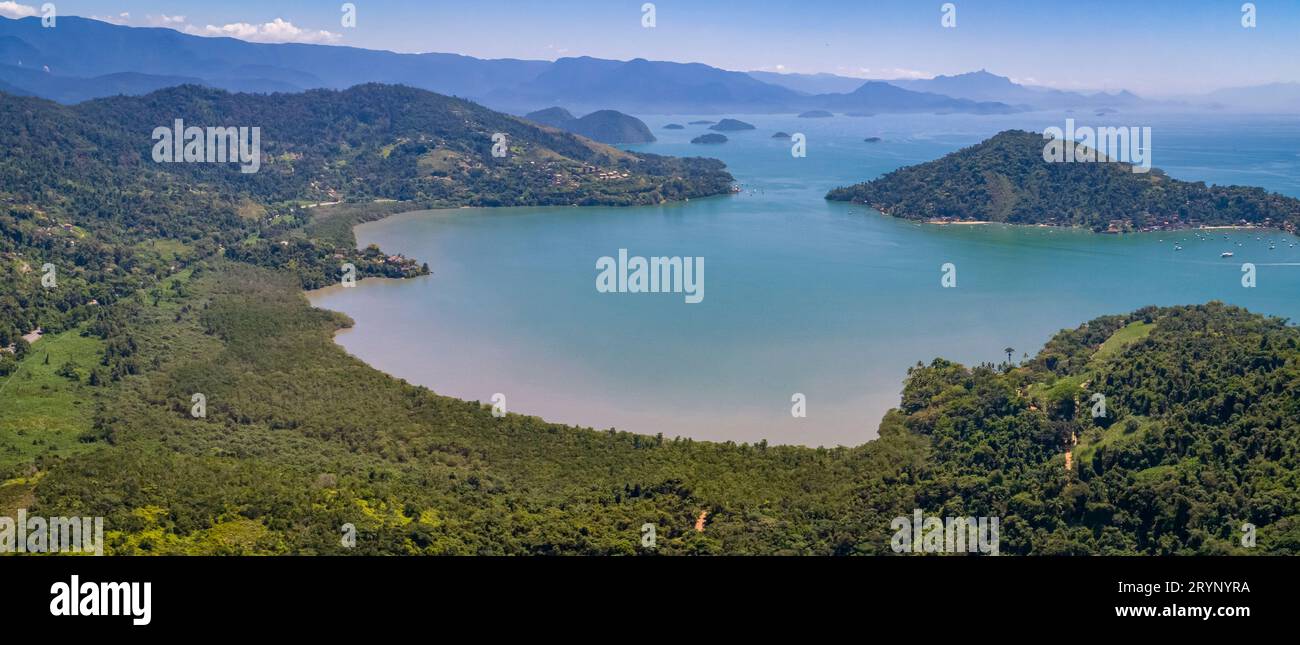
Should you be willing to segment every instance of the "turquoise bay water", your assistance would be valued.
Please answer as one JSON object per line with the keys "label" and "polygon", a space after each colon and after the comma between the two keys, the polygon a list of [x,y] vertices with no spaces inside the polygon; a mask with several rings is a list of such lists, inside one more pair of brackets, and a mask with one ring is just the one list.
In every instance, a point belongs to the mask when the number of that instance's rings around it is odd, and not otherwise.
{"label": "turquoise bay water", "polygon": [[[823,201],[827,189],[872,178],[899,166],[930,160],[1011,127],[1035,130],[1064,123],[1065,114],[1006,116],[890,116],[807,120],[780,116],[741,116],[759,129],[727,135],[732,141],[720,146],[690,145],[704,126],[662,131],[662,125],[696,117],[644,117],[661,141],[633,149],[673,155],[705,154],[723,159],[745,190],[741,194],[661,207],[474,209],[409,213],[357,227],[358,241],[428,261],[434,275],[407,281],[366,280],[353,289],[334,288],[313,294],[315,305],[345,312],[358,322],[337,341],[373,366],[446,395],[484,401],[502,392],[509,410],[578,425],[709,439],[817,445],[854,445],[873,438],[883,412],[896,404],[908,366],[940,356],[969,364],[1005,361],[1005,346],[1033,355],[1053,333],[1100,315],[1142,307],[1224,300],[1266,314],[1300,316],[1300,249],[1295,238],[1274,231],[1206,231],[1109,236],[1080,231],[1000,226],[938,226],[893,219],[860,206]],[[1073,114],[1081,125],[1152,125],[1154,164],[1180,179],[1256,185],[1300,197],[1300,119],[1293,117],[1112,116],[1104,123]],[[682,294],[601,294],[595,288],[597,258],[616,255],[621,247],[631,255],[705,257],[705,298],[700,304],[685,304]],[[807,134],[808,157],[791,158],[789,142],[769,138],[777,130]],[[1241,287],[1241,263],[1258,265],[1258,288]],[[958,288],[941,288],[942,264],[957,265]],[[805,394],[807,418],[791,417],[791,396]]]}

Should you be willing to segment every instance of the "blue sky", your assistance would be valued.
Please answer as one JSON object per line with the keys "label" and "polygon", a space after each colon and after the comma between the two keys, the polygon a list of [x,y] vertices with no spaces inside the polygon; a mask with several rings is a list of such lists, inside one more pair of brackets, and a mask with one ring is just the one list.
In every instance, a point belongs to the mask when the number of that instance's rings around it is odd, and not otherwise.
{"label": "blue sky", "polygon": [[[656,0],[656,28],[642,28],[640,0],[357,0],[357,28],[343,29],[338,0],[54,0],[62,14],[106,17],[135,26],[164,25],[197,33],[226,33],[252,40],[323,42],[406,52],[439,51],[493,58],[549,59],[581,55],[620,59],[641,58],[705,63],[729,69],[835,73],[868,78],[926,77],[985,68],[1023,82],[1064,88],[1127,89],[1154,96],[1280,81],[1300,81],[1300,0],[1257,0],[1257,28],[1242,28],[1241,0],[952,0],[957,8],[957,28],[942,28],[940,0]],[[45,0],[20,0],[17,4],[38,6]]]}

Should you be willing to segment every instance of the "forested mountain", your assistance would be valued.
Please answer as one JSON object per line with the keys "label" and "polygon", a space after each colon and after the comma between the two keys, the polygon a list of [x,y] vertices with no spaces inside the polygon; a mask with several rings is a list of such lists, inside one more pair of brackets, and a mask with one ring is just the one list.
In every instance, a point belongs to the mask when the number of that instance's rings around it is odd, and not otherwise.
{"label": "forested mountain", "polygon": [[558,128],[577,119],[572,113],[565,109],[560,107],[551,107],[525,114],[524,118],[540,124]]}
{"label": "forested mountain", "polygon": [[[1300,548],[1300,491],[1295,486],[1300,467],[1300,330],[1280,319],[1260,317],[1216,302],[1203,306],[1140,310],[1129,315],[1103,317],[1055,336],[1033,360],[1016,369],[966,368],[940,359],[910,372],[899,410],[886,419],[881,433],[914,433],[928,439],[929,461],[913,482],[918,508],[943,507],[948,515],[993,513],[1002,517],[1002,552],[1041,554],[1223,554],[1244,552],[1239,541],[1245,523],[1260,527],[1260,552],[1293,553]],[[1099,400],[1105,403],[1102,417],[1093,412]]]}
{"label": "forested mountain", "polygon": [[[1086,227],[1095,231],[1146,230],[1208,225],[1260,224],[1295,231],[1300,221],[1300,201],[1255,187],[1209,185],[1173,179],[1158,169],[1136,174],[1127,162],[1045,162],[1044,149],[1048,142],[1039,133],[1011,130],[933,161],[899,169],[871,181],[830,191],[827,199],[863,203],[892,216],[921,220],[961,220]],[[1067,141],[1060,144],[1069,147],[1077,144]]]}
{"label": "forested mountain", "polygon": [[[0,348],[37,327],[58,331],[96,314],[96,308],[174,271],[180,257],[206,257],[219,251],[235,259],[292,270],[306,287],[335,282],[339,264],[350,260],[362,275],[406,275],[420,268],[353,249],[350,232],[330,240],[312,239],[302,228],[313,219],[303,204],[342,201],[397,200],[430,207],[571,204],[634,205],[728,193],[732,179],[719,161],[627,153],[455,99],[405,87],[367,85],[341,92],[321,90],[295,95],[244,95],[193,86],[170,88],[146,96],[104,99],[67,107],[39,99],[0,95],[0,205],[0,279],[17,287],[0,295]],[[258,172],[246,174],[230,163],[156,163],[152,157],[155,127],[171,128],[178,118],[188,127],[260,127],[261,160]],[[41,288],[41,269],[47,262],[58,267],[59,290]],[[494,134],[503,134],[502,157],[493,156]]]}

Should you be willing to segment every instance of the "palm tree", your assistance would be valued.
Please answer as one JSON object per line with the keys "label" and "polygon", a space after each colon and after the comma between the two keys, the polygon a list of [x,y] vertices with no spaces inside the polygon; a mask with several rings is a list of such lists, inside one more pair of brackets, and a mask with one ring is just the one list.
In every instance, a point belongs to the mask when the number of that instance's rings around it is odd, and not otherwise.
{"label": "palm tree", "polygon": [[1007,347],[1003,350],[1008,356],[1007,363],[1011,363],[1013,354],[1015,349],[1011,347]]}

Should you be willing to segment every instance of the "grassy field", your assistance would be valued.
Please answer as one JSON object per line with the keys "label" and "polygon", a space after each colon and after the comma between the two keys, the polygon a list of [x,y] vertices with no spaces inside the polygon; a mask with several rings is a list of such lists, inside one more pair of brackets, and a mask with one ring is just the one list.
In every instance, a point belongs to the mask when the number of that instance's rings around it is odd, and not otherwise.
{"label": "grassy field", "polygon": [[1089,466],[1098,450],[1102,448],[1113,449],[1123,444],[1135,445],[1151,430],[1156,427],[1157,421],[1144,417],[1131,417],[1124,422],[1114,424],[1108,428],[1096,430],[1099,434],[1094,438],[1087,438],[1073,451],[1081,466]]}
{"label": "grassy field", "polygon": [[[30,462],[40,456],[72,453],[84,448],[78,437],[91,429],[96,388],[84,384],[90,369],[99,363],[103,345],[99,339],[81,336],[81,330],[70,330],[56,336],[48,336],[35,343],[17,371],[0,384],[0,469],[19,463]],[[58,375],[55,371],[68,362],[77,365],[77,380]]]}
{"label": "grassy field", "polygon": [[372,221],[394,214],[418,209],[417,205],[406,202],[382,201],[383,202],[351,203],[320,206],[312,209],[312,218],[301,234],[307,237],[327,240],[341,247],[356,247],[356,240],[352,228],[360,223]]}
{"label": "grassy field", "polygon": [[1093,360],[1103,360],[1121,352],[1126,347],[1149,336],[1155,328],[1155,324],[1138,321],[1129,324],[1117,331],[1100,346]]}

